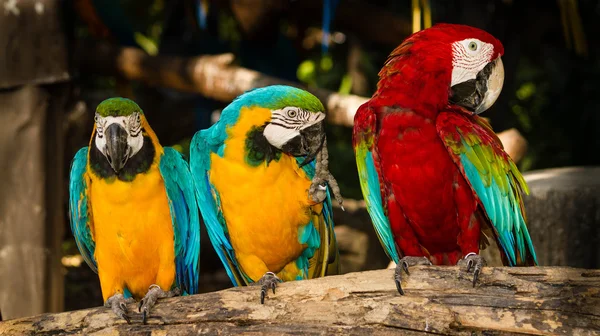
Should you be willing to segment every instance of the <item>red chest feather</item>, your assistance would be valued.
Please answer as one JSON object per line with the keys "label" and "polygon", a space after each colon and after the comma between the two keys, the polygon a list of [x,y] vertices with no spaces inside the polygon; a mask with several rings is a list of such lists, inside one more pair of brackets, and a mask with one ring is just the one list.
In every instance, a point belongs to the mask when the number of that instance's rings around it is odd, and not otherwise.
{"label": "red chest feather", "polygon": [[[396,110],[391,113],[381,115],[379,134],[376,144],[380,159],[382,174],[386,187],[383,191],[384,200],[387,200],[388,211],[393,231],[399,246],[403,250],[400,240],[417,239],[412,245],[419,245],[431,254],[460,251],[458,240],[460,234],[458,213],[460,204],[457,200],[457,190],[461,188],[466,190],[468,186],[438,135],[435,126],[435,121],[408,110]],[[410,234],[403,229],[407,224],[415,234]],[[410,251],[402,251],[410,255]]]}

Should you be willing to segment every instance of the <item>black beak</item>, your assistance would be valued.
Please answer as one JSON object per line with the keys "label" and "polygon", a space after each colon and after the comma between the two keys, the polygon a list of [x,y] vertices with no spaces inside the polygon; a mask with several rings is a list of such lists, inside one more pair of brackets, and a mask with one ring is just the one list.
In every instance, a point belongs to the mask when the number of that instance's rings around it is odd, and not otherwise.
{"label": "black beak", "polygon": [[105,135],[107,140],[106,147],[106,157],[113,170],[117,173],[124,167],[129,157],[130,149],[127,141],[128,137],[127,131],[119,124],[111,124],[105,131]]}
{"label": "black beak", "polygon": [[322,121],[300,131],[300,135],[293,138],[282,146],[282,151],[294,156],[306,156],[300,165],[301,167],[307,164],[313,160],[322,148],[326,136],[324,128],[324,122]]}
{"label": "black beak", "polygon": [[[486,99],[486,95],[490,89],[495,90],[499,89],[487,87],[490,82],[490,77],[494,72],[495,69],[498,65],[502,72],[501,74],[503,80],[503,67],[501,59],[497,57],[497,59],[489,63],[477,74],[476,78],[455,85],[451,87],[451,95],[449,101],[453,104],[459,105],[465,108],[475,114],[482,112],[491,106]],[[502,84],[500,82],[500,90]],[[497,85],[494,80],[494,85]]]}

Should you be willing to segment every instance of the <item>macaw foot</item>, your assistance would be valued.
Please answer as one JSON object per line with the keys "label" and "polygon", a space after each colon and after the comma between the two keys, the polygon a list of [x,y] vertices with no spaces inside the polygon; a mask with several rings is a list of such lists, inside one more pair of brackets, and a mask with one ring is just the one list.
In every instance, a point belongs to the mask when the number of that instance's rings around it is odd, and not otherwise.
{"label": "macaw foot", "polygon": [[142,323],[146,324],[148,316],[150,315],[150,309],[155,305],[156,301],[160,298],[167,298],[177,296],[181,294],[179,287],[169,291],[163,291],[158,285],[154,284],[150,286],[148,291],[144,298],[139,302],[138,310],[142,313]]}
{"label": "macaw foot", "polygon": [[459,264],[466,262],[466,270],[468,274],[473,268],[473,288],[476,284],[481,271],[482,267],[486,265],[485,259],[481,256],[473,252],[466,255],[465,258],[460,261],[459,260]]}
{"label": "macaw foot", "polygon": [[315,203],[322,203],[327,196],[327,186],[328,184],[332,194],[339,204],[342,210],[345,210],[343,206],[343,200],[338,183],[331,173],[329,172],[328,165],[328,159],[329,161],[327,146],[327,140],[325,139],[322,147],[316,157],[315,170],[315,174],[309,188],[309,195]]}
{"label": "macaw foot", "polygon": [[395,269],[394,278],[398,292],[402,295],[404,295],[404,292],[401,286],[402,275],[402,271],[406,272],[407,275],[410,275],[409,270],[409,266],[424,265],[432,265],[429,259],[425,257],[419,257],[407,256],[402,258],[401,258]]}
{"label": "macaw foot", "polygon": [[104,307],[111,308],[114,313],[119,317],[125,320],[129,324],[131,321],[128,313],[126,304],[134,301],[134,299],[132,298],[125,299],[122,293],[118,293],[108,298],[104,304]]}
{"label": "macaw foot", "polygon": [[267,293],[269,289],[272,289],[273,293],[274,294],[275,294],[275,290],[279,282],[283,281],[277,277],[275,273],[271,272],[266,272],[256,284],[261,286],[261,304],[264,304],[264,300]]}

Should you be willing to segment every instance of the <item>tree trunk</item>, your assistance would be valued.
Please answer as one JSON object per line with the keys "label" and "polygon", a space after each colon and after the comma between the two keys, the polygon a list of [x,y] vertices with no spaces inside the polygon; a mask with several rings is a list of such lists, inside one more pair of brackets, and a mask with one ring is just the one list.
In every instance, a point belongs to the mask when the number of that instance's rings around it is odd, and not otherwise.
{"label": "tree trunk", "polygon": [[65,36],[61,24],[61,2],[57,0],[21,0],[17,1],[3,1],[0,23],[0,115],[0,229],[0,308],[4,319],[30,315],[50,311],[61,311],[63,307],[63,271],[60,261],[64,222],[64,212],[63,193],[65,185],[63,177],[63,109],[68,90],[64,85],[55,84],[69,79]]}
{"label": "tree trunk", "polygon": [[[295,334],[351,334],[355,335],[390,334],[416,335],[428,333],[462,335],[484,334],[589,335],[600,332],[600,270],[545,267],[515,268],[484,268],[478,284],[474,289],[471,284],[471,275],[456,267],[415,266],[402,282],[406,295],[402,296],[397,293],[392,277],[393,270],[378,270],[281,284],[275,295],[270,293],[263,306],[259,301],[259,287],[232,288],[217,292],[162,300],[153,309],[148,325],[141,325],[140,315],[135,312],[131,326],[116,317],[109,308],[98,308],[55,314],[47,314],[0,323],[0,335],[64,335],[80,333],[86,334],[137,335],[159,334],[178,335],[254,333],[268,335]],[[130,312],[137,308],[133,303],[128,306]]]}
{"label": "tree trunk", "polygon": [[0,307],[5,319],[31,315],[49,311],[61,311],[63,306],[63,280],[62,267],[60,263],[64,221],[62,197],[64,188],[63,169],[62,102],[55,99],[65,95],[64,91],[46,89],[35,86],[25,86],[19,89],[0,93],[0,169],[3,173],[0,179]]}

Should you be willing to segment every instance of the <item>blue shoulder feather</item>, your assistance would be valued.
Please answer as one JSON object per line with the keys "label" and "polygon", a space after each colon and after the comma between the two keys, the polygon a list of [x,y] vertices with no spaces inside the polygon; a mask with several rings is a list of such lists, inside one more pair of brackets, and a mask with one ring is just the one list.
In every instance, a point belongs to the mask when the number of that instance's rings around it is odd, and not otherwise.
{"label": "blue shoulder feather", "polygon": [[197,205],[192,178],[188,165],[179,152],[172,148],[166,146],[159,165],[160,172],[165,184],[173,224],[176,270],[176,281],[185,294],[198,294],[199,266],[200,244],[200,225]]}
{"label": "blue shoulder feather", "polygon": [[227,228],[220,207],[219,193],[210,183],[208,174],[211,163],[210,156],[212,152],[218,153],[222,153],[223,149],[223,141],[222,136],[225,132],[221,133],[219,128],[222,124],[218,123],[208,129],[197,132],[192,139],[190,147],[190,165],[195,188],[196,195],[201,214],[204,220],[210,240],[226,271],[232,282],[236,286],[241,286],[250,281],[250,279],[243,275],[237,262],[227,232]]}
{"label": "blue shoulder feather", "polygon": [[72,232],[79,250],[82,256],[91,269],[97,273],[97,265],[94,258],[95,244],[90,226],[90,209],[88,201],[88,188],[86,174],[88,147],[82,147],[76,154],[72,162],[70,174],[69,195],[69,201],[70,223]]}

